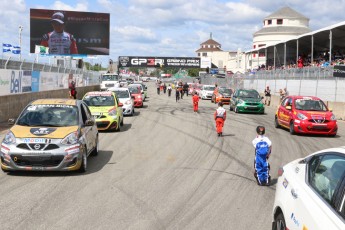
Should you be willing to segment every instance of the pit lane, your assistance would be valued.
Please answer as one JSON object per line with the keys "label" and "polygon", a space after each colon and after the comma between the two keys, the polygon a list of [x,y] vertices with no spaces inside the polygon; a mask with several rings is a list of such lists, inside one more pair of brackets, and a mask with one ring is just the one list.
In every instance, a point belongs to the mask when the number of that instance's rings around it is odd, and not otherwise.
{"label": "pit lane", "polygon": [[[291,136],[287,130],[274,128],[274,108],[266,108],[266,115],[244,114],[236,114],[227,110],[227,117],[222,138],[216,135],[213,115],[216,105],[207,100],[200,100],[198,115],[193,112],[191,96],[185,97],[176,104],[173,92],[170,98],[165,94],[157,95],[154,83],[148,83],[148,99],[144,104],[144,108],[136,109],[136,116],[126,117],[121,132],[100,132],[100,152],[98,156],[89,158],[87,174],[67,173],[25,172],[6,174],[0,172],[1,212],[1,229],[68,229],[72,227],[76,229],[214,229],[249,229],[266,230],[271,228],[271,214],[275,191],[278,168],[287,162],[321,149],[344,145],[345,125],[338,121],[339,129],[336,138],[312,136]],[[258,187],[253,176],[253,166],[254,150],[251,143],[255,136],[255,127],[260,124],[265,126],[267,135],[274,144],[270,160],[273,186],[268,187]]]}

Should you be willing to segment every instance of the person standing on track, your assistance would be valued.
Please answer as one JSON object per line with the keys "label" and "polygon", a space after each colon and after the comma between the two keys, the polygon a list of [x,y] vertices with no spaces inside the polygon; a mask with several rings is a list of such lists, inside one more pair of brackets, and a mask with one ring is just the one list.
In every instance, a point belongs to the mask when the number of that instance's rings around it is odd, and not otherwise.
{"label": "person standing on track", "polygon": [[156,83],[157,93],[159,96],[160,94],[160,84],[161,84],[159,80],[157,79]]}
{"label": "person standing on track", "polygon": [[226,119],[226,111],[223,107],[223,103],[221,102],[219,102],[218,105],[219,106],[215,112],[214,114],[214,118],[216,123],[216,128],[218,136],[222,136],[222,134],[224,123]]}
{"label": "person standing on track", "polygon": [[169,84],[167,88],[168,92],[168,96],[170,97],[171,96],[172,88],[170,84]]}
{"label": "person standing on track", "polygon": [[198,112],[198,107],[199,97],[196,92],[192,93],[194,94],[192,98],[193,104],[194,112]]}
{"label": "person standing on track", "polygon": [[270,184],[271,176],[270,178],[269,171],[270,167],[268,161],[268,159],[271,153],[272,145],[272,144],[269,138],[264,135],[265,133],[265,127],[263,126],[257,126],[256,130],[257,134],[256,138],[252,141],[252,143],[255,149],[255,153],[254,166],[255,170],[254,175],[257,181],[258,185],[264,185],[269,186]]}
{"label": "person standing on track", "polygon": [[265,105],[270,106],[271,98],[271,91],[268,85],[264,91],[265,97]]}
{"label": "person standing on track", "polygon": [[177,88],[175,89],[176,95],[175,94],[176,98],[176,102],[178,102],[180,98],[180,92],[179,88]]}

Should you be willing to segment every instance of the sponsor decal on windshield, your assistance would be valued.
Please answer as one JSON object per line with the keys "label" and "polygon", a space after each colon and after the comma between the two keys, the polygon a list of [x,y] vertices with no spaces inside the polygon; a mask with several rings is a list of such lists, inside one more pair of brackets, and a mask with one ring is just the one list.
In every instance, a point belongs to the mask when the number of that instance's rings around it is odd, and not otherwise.
{"label": "sponsor decal on windshield", "polygon": [[89,92],[88,91],[87,96],[112,96],[112,92],[110,91],[102,91],[100,92]]}

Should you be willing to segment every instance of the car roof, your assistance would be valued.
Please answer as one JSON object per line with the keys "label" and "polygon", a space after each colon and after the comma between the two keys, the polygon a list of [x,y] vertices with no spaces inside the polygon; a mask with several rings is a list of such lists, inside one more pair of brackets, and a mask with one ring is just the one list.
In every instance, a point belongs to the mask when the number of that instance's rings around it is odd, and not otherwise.
{"label": "car roof", "polygon": [[114,90],[119,91],[126,91],[130,90],[126,87],[112,87],[107,89],[109,90],[107,91],[116,91]]}
{"label": "car roof", "polygon": [[115,96],[115,94],[111,91],[91,91],[89,92],[88,92],[84,95],[93,96],[113,96],[111,95]]}
{"label": "car roof", "polygon": [[50,99],[39,99],[32,102],[30,103],[33,105],[47,104],[62,105],[67,105],[76,106],[77,104],[77,100],[73,99],[58,98],[54,99],[48,98]]}
{"label": "car roof", "polygon": [[336,152],[341,154],[345,156],[345,146],[339,146],[341,147],[337,147],[325,149],[315,152],[307,156],[306,158],[310,158],[312,156],[323,153],[328,152]]}
{"label": "car roof", "polygon": [[315,96],[306,96],[292,95],[293,96],[288,96],[294,99],[308,99],[317,100],[321,100],[321,99]]}

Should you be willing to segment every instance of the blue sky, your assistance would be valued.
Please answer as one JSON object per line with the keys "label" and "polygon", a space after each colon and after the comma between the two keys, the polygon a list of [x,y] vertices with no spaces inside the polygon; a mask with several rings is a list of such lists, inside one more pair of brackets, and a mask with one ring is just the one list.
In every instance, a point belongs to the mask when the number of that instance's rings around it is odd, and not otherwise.
{"label": "blue sky", "polygon": [[[207,40],[212,32],[214,40],[220,43],[224,51],[249,50],[252,45],[252,35],[261,28],[263,18],[285,6],[289,6],[310,19],[310,27],[313,31],[345,20],[343,11],[345,0],[307,0],[303,1],[297,0],[280,1],[264,0],[170,0],[72,0],[65,1],[42,0],[0,0],[4,10],[0,11],[0,20],[1,42],[17,45],[19,38],[18,25],[24,26],[22,34],[22,57],[28,60],[34,60],[34,55],[29,55],[29,44],[30,34],[29,12],[30,8],[99,12],[110,13],[111,20],[110,31],[110,56],[98,56],[93,62],[107,63],[109,58],[116,60],[118,56],[174,56],[179,57],[196,56],[195,52],[199,47],[201,43]],[[40,61],[45,62],[45,58],[41,57]]]}

